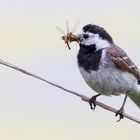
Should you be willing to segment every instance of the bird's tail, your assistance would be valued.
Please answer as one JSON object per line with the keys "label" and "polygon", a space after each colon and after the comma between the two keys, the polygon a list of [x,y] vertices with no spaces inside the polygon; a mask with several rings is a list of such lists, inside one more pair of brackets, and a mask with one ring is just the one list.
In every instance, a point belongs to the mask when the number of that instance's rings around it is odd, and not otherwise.
{"label": "bird's tail", "polygon": [[130,93],[128,94],[131,100],[140,108],[140,93]]}

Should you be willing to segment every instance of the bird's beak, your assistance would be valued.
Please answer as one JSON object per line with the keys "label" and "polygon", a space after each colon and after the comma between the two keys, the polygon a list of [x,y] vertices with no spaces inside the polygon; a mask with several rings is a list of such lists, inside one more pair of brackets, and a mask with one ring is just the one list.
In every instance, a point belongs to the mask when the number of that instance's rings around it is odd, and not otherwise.
{"label": "bird's beak", "polygon": [[83,41],[81,32],[77,34],[76,35],[77,41],[78,43]]}

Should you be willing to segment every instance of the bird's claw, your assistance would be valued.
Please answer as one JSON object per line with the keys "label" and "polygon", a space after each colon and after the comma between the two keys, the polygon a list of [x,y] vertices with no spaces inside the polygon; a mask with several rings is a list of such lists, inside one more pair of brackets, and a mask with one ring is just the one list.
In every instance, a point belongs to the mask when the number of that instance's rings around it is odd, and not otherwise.
{"label": "bird's claw", "polygon": [[115,116],[118,116],[119,114],[119,120],[116,121],[118,122],[122,119],[124,118],[123,112],[124,114],[124,108],[122,107],[117,111],[116,112]]}
{"label": "bird's claw", "polygon": [[95,104],[96,99],[91,98],[89,101],[90,108],[93,110],[95,110],[96,106],[96,102]]}
{"label": "bird's claw", "polygon": [[96,99],[99,95],[100,97],[100,94],[93,96],[89,101],[90,108],[93,110],[95,110],[96,106]]}

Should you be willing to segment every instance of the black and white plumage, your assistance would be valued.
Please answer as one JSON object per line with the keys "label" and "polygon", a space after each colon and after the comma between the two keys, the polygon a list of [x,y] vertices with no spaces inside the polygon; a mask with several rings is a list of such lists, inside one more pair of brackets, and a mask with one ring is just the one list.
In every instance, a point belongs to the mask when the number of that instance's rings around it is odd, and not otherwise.
{"label": "black and white plumage", "polygon": [[122,49],[115,45],[111,36],[107,33],[105,29],[96,25],[91,24],[87,24],[89,25],[84,26],[81,32],[77,34],[77,38],[79,42],[80,49],[77,57],[78,61],[78,65],[82,76],[88,85],[94,90],[98,93],[104,95],[113,95],[128,94],[129,97],[135,102],[138,107],[140,107],[140,73],[138,69],[128,56]]}

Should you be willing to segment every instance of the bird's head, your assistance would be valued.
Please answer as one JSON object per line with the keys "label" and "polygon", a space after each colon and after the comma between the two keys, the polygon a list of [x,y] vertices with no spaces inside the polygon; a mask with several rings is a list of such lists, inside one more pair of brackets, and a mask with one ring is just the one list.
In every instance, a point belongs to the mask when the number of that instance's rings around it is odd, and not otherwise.
{"label": "bird's head", "polygon": [[111,43],[112,45],[113,41],[113,40],[111,36],[107,33],[105,29],[96,25],[91,24],[85,25],[82,29],[76,36],[78,41],[80,45],[80,47],[83,47],[88,49],[88,47],[92,48],[90,47],[94,46],[96,51],[106,47],[109,47]]}

